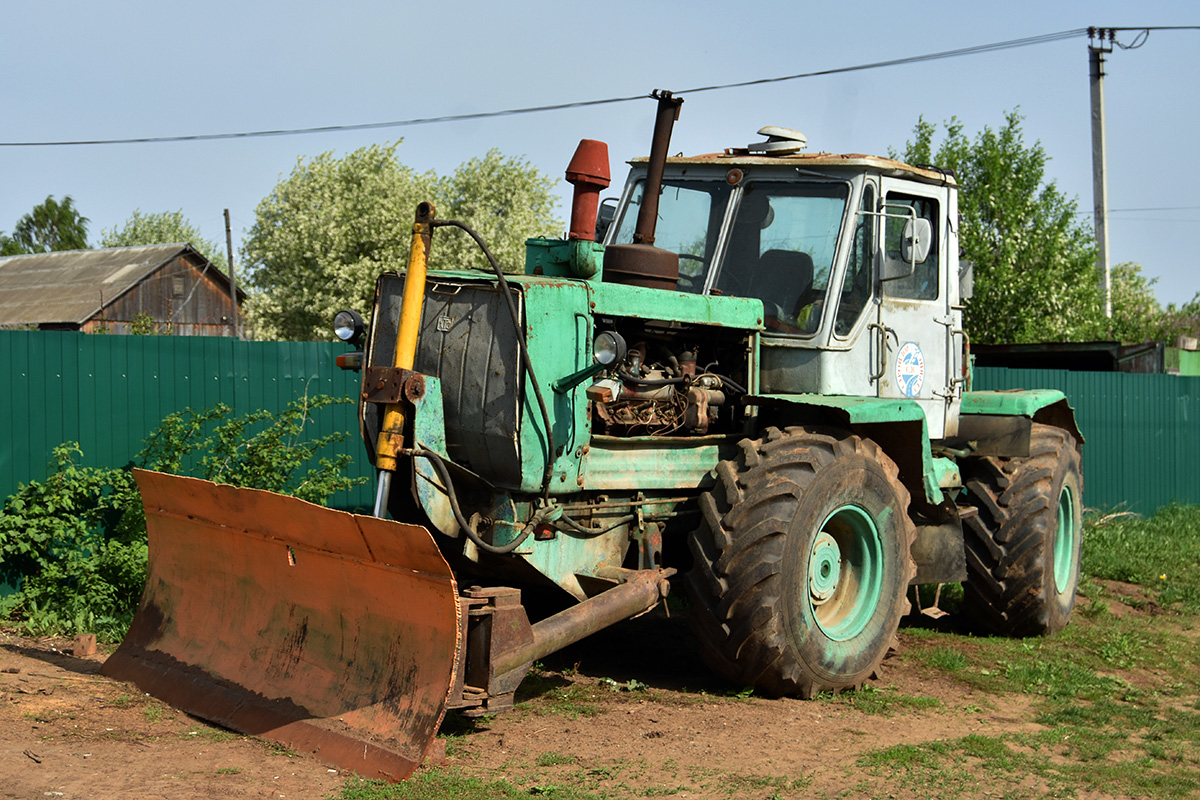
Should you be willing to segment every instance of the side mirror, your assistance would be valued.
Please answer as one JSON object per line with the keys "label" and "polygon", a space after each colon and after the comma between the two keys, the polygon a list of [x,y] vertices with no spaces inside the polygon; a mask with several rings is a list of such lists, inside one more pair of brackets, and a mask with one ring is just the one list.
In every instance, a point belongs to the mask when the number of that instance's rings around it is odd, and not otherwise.
{"label": "side mirror", "polygon": [[598,209],[595,232],[595,242],[603,242],[612,223],[615,217],[618,201],[616,198],[606,198],[601,203]]}
{"label": "side mirror", "polygon": [[960,301],[973,298],[973,263],[970,261],[960,261],[959,266],[959,271]]}
{"label": "side mirror", "polygon": [[932,227],[930,221],[924,218],[915,218],[907,221],[902,232],[900,244],[902,260],[913,265],[924,262],[928,256],[932,246]]}

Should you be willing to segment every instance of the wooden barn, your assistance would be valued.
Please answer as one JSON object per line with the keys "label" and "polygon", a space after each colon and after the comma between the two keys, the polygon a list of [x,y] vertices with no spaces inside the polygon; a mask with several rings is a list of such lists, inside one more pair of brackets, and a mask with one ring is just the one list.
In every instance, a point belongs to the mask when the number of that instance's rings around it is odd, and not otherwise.
{"label": "wooden barn", "polygon": [[[176,335],[235,336],[230,278],[187,243],[61,252],[0,257],[0,328],[15,328],[123,334],[150,331]],[[238,289],[238,322],[245,293]]]}

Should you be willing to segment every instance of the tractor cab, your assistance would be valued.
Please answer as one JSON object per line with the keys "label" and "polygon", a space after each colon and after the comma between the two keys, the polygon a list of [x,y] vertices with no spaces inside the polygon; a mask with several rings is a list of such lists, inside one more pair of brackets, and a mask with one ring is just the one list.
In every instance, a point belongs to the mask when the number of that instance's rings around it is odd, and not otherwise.
{"label": "tractor cab", "polygon": [[[845,395],[915,400],[925,411],[931,439],[939,439],[957,432],[958,403],[963,385],[964,352],[959,295],[956,188],[952,176],[883,158],[857,155],[804,154],[782,146],[757,150],[752,146],[719,154],[667,159],[658,209],[655,247],[680,254],[677,292],[757,298],[763,304],[760,394]],[[632,243],[646,183],[645,160],[636,160],[608,236],[608,244]]]}

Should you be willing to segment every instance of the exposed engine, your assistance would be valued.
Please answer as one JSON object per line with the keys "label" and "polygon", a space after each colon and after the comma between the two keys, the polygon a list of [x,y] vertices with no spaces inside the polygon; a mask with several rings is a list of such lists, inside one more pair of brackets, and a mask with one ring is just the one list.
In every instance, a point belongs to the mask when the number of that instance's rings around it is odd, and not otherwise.
{"label": "exposed engine", "polygon": [[624,356],[597,377],[586,392],[593,405],[592,430],[598,434],[617,436],[688,436],[729,432],[739,424],[737,399],[745,394],[747,343],[742,336],[731,336],[718,330],[663,324],[620,325],[625,320],[600,320],[598,327],[620,332],[632,342]]}

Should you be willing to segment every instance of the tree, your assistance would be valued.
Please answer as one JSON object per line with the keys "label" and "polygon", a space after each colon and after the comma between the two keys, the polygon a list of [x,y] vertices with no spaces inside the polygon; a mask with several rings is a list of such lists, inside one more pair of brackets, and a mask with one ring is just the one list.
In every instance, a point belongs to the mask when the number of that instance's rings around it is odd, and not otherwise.
{"label": "tree", "polygon": [[[438,217],[466,221],[483,238],[498,261],[506,271],[523,271],[526,239],[535,236],[550,236],[561,232],[562,222],[555,215],[556,199],[550,194],[557,181],[544,175],[522,158],[505,158],[498,149],[493,149],[481,158],[474,158],[460,164],[451,176],[438,182]],[[491,269],[485,256],[468,236],[448,229],[433,246],[433,264]]]}
{"label": "tree", "polygon": [[18,221],[11,237],[0,234],[0,255],[10,255],[40,253],[68,250],[87,249],[87,224],[89,220],[77,211],[72,198],[67,195],[60,204],[52,195]]}
{"label": "tree", "polygon": [[[381,271],[402,269],[406,266],[415,209],[421,201],[432,200],[438,208],[438,218],[457,218],[476,228],[503,265],[519,269],[523,264],[523,242],[527,237],[552,234],[562,229],[553,213],[552,182],[523,160],[504,158],[497,150],[463,163],[450,177],[440,178],[433,172],[420,173],[396,160],[397,143],[364,147],[337,159],[329,152],[299,163],[258,206],[256,217],[241,251],[250,286],[255,290],[246,309],[261,336],[297,340],[329,338],[329,319],[342,307],[367,308],[372,303],[376,278]],[[436,232],[429,262],[431,267],[487,266],[466,234],[445,227]]]}
{"label": "tree", "polygon": [[135,210],[122,227],[102,230],[100,246],[106,248],[181,243],[189,243],[211,263],[222,269],[227,269],[227,260],[223,253],[224,248],[213,241],[203,237],[198,230],[183,214],[182,210],[143,214],[140,210]]}
{"label": "tree", "polygon": [[1158,279],[1144,277],[1140,264],[1125,261],[1112,268],[1112,317],[1109,337],[1128,344],[1153,341],[1164,342],[1170,345],[1180,336],[1196,337],[1200,332],[1200,293],[1180,308],[1171,303],[1165,310],[1156,299],[1153,289]]}
{"label": "tree", "polygon": [[912,164],[932,164],[955,171],[959,183],[960,239],[964,259],[974,263],[974,297],[967,303],[966,324],[974,340],[983,343],[1024,343],[1044,341],[1085,341],[1105,335],[1103,300],[1095,267],[1094,237],[1088,225],[1078,221],[1076,200],[1067,198],[1053,182],[1045,183],[1045,169],[1049,158],[1040,144],[1026,145],[1021,128],[1022,117],[1015,111],[1007,114],[1005,125],[996,131],[986,126],[971,142],[955,117],[945,124],[945,138],[934,152],[935,125],[920,119],[900,158]]}

